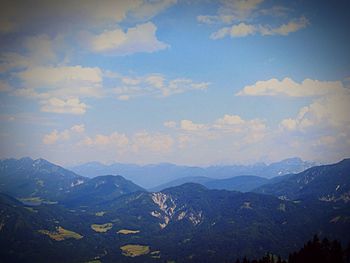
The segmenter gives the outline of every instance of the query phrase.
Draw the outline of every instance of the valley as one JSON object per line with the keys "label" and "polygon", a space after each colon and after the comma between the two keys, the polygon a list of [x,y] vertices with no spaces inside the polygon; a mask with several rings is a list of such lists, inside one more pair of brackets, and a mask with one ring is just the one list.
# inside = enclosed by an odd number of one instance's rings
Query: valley
{"label": "valley", "polygon": [[[349,242],[350,224],[350,203],[348,197],[350,190],[350,160],[346,159],[336,164],[314,167],[299,173],[262,180],[265,184],[249,191],[210,189],[203,184],[189,182],[157,191],[149,192],[121,176],[98,176],[91,179],[76,174],[43,160],[1,160],[0,229],[0,244],[2,248],[0,256],[6,262],[87,262],[95,260],[102,262],[222,262],[245,257],[252,258],[262,257],[268,252],[287,258],[289,253],[297,250],[315,234],[340,241],[345,245]],[[231,186],[239,187],[248,181],[246,176],[230,178]],[[21,185],[12,183],[11,180],[22,181]],[[62,180],[58,186],[53,183]],[[253,177],[253,185],[258,178]]]}

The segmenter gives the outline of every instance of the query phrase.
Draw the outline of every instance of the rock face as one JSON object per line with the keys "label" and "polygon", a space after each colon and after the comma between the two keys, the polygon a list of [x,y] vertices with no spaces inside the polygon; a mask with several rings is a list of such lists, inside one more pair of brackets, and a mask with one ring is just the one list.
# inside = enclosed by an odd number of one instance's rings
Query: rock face
{"label": "rock face", "polygon": [[172,220],[178,221],[182,220],[187,219],[195,226],[201,223],[202,219],[202,211],[193,211],[192,209],[188,209],[187,205],[177,206],[176,201],[170,194],[166,194],[161,192],[153,193],[152,192],[151,197],[154,203],[159,206],[159,211],[151,211],[151,215],[158,218],[162,221],[159,225],[161,229],[165,228]]}

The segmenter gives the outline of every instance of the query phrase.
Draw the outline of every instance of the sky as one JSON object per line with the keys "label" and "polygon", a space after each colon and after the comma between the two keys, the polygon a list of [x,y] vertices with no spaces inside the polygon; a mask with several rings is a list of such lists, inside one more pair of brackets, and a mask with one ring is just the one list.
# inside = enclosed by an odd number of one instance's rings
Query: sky
{"label": "sky", "polygon": [[334,162],[350,156],[350,1],[331,1],[197,0],[131,0],[13,1],[2,1],[0,19],[0,158],[21,157],[44,158],[62,165],[72,165],[91,161],[147,164],[164,162],[187,165],[248,164],[259,162],[271,162],[297,156],[305,160],[327,163]]}

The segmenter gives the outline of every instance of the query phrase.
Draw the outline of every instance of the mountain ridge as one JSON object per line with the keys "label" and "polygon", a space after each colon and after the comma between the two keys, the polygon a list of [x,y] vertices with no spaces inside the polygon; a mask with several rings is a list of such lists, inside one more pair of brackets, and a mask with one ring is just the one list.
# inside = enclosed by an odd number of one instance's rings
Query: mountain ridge
{"label": "mountain ridge", "polygon": [[251,165],[217,165],[205,167],[188,166],[184,166],[166,163],[160,164],[142,165],[117,163],[106,165],[94,162],[71,167],[69,169],[84,176],[90,177],[105,174],[121,174],[126,178],[131,180],[146,189],[151,189],[174,180],[187,177],[207,177],[215,179],[222,179],[245,175],[252,175],[269,178],[290,173],[297,173],[313,166],[316,163],[301,160],[300,158],[294,157],[267,165],[263,163],[259,163]]}

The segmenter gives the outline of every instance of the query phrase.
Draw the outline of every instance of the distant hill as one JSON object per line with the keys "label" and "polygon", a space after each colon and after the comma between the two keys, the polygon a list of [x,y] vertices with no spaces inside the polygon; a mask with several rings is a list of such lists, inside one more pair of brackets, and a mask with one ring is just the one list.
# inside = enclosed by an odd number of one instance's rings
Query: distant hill
{"label": "distant hill", "polygon": [[318,199],[323,201],[334,202],[339,201],[350,202],[350,159],[346,159],[336,164],[317,166],[300,173],[277,178],[273,181],[254,190],[255,192],[274,195],[279,197],[286,198],[291,200],[311,198]]}
{"label": "distant hill", "polygon": [[255,176],[237,176],[235,177],[226,179],[214,180],[209,181],[204,183],[203,185],[210,189],[219,189],[237,191],[244,192],[248,192],[252,190],[269,182],[270,181],[266,178]]}
{"label": "distant hill", "polygon": [[149,191],[154,192],[160,191],[171,187],[179,186],[186,183],[195,183],[204,185],[207,182],[214,180],[214,179],[208,177],[200,176],[188,176],[190,177],[185,177],[173,180],[164,184],[159,185],[153,188],[150,188]]}
{"label": "distant hill", "polygon": [[215,179],[222,179],[245,175],[251,175],[268,178],[291,173],[297,173],[302,171],[315,165],[314,163],[301,160],[300,158],[291,158],[268,165],[261,163],[250,165],[231,165],[202,167],[180,166],[172,164],[162,163],[164,164],[146,165],[142,166],[140,165],[113,163],[115,164],[106,165],[96,162],[88,163],[68,168],[75,172],[83,176],[92,177],[108,174],[116,174],[121,175],[139,185],[147,189],[151,189],[178,179],[188,177],[207,177]]}
{"label": "distant hill", "polygon": [[114,199],[124,194],[128,194],[134,192],[141,191],[145,191],[144,189],[135,184],[130,181],[125,179],[121,176],[106,175],[104,176],[99,176],[89,180],[86,182],[73,188],[70,192],[65,195],[62,201],[63,203],[71,205],[89,205],[100,202]]}
{"label": "distant hill", "polygon": [[19,198],[33,198],[33,197],[45,199],[57,199],[58,196],[75,186],[83,183],[88,179],[76,174],[57,165],[51,163],[43,159],[34,160],[30,158],[24,158],[20,159],[8,159],[0,161],[0,192],[6,193]]}
{"label": "distant hill", "polygon": [[206,177],[187,177],[178,179],[151,189],[149,191],[160,191],[167,188],[181,185],[185,183],[197,183],[203,185],[209,189],[228,190],[244,192],[248,192],[252,190],[269,182],[269,179],[261,177],[255,176],[250,176],[238,176],[230,178],[224,179],[214,179]]}

